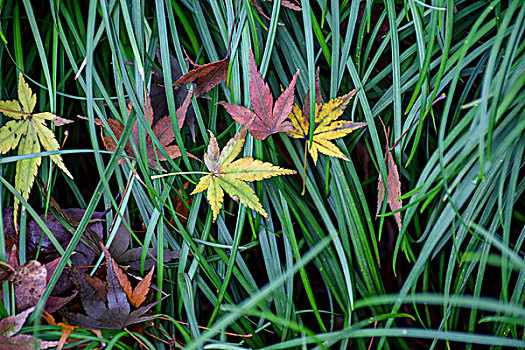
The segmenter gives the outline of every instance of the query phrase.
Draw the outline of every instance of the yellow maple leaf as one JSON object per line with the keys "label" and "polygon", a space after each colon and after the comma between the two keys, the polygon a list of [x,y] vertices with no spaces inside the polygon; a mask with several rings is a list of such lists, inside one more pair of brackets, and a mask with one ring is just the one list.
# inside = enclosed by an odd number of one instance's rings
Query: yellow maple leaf
{"label": "yellow maple leaf", "polygon": [[[61,124],[68,122],[68,120],[58,117],[53,114],[48,112],[40,113],[32,113],[36,103],[36,96],[25,81],[21,72],[19,76],[18,93],[19,101],[14,100],[6,101],[0,101],[0,112],[14,120],[7,122],[0,130],[0,154],[4,154],[18,146],[18,155],[24,155],[38,153],[41,151],[40,145],[47,151],[56,151],[60,149],[59,145],[53,133],[46,125],[46,120],[57,121]],[[15,188],[22,196],[26,201],[28,197],[39,167],[41,163],[41,157],[35,157],[18,161],[16,165]],[[61,155],[51,155],[50,157],[53,162],[65,172],[68,177],[73,178],[63,162]],[[14,205],[14,221],[16,226],[19,201],[15,196]]]}
{"label": "yellow maple leaf", "polygon": [[222,205],[224,197],[224,192],[228,193],[233,199],[238,200],[244,205],[251,209],[255,210],[267,219],[270,218],[262,206],[254,191],[246,182],[249,181],[257,181],[280,175],[291,175],[296,173],[295,171],[282,168],[278,166],[248,157],[235,160],[242,149],[249,124],[244,127],[228,142],[224,148],[220,151],[217,141],[213,133],[210,130],[210,140],[207,152],[204,157],[204,161],[209,171],[207,175],[203,176],[192,193],[191,195],[207,190],[207,198],[213,211],[213,221],[216,221]]}
{"label": "yellow maple leaf", "polygon": [[[353,122],[341,120],[337,120],[342,114],[348,103],[357,93],[358,89],[355,89],[347,94],[333,99],[328,102],[323,104],[319,97],[316,99],[315,114],[315,124],[311,146],[307,140],[306,148],[316,164],[319,152],[328,156],[337,157],[345,160],[349,160],[341,151],[339,148],[329,141],[338,138],[343,137],[357,129],[367,125],[365,122]],[[293,130],[286,133],[291,137],[309,139],[310,121],[309,113],[305,110],[310,108],[309,103],[305,103],[302,111],[295,103],[289,118],[292,120]]]}

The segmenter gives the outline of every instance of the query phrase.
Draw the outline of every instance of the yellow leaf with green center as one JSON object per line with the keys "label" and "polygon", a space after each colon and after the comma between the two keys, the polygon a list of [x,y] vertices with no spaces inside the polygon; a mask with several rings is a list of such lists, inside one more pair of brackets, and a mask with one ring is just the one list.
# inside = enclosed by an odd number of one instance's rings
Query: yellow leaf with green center
{"label": "yellow leaf with green center", "polygon": [[[5,153],[18,147],[18,155],[25,155],[39,153],[41,150],[41,146],[47,151],[58,151],[60,147],[53,133],[46,125],[46,120],[58,121],[62,124],[67,122],[67,119],[60,118],[49,112],[39,113],[32,113],[36,103],[36,96],[25,81],[21,72],[19,78],[18,93],[19,101],[14,100],[8,101],[0,101],[0,112],[5,115],[16,120],[7,122],[0,130],[0,153]],[[41,157],[34,157],[17,161],[16,167],[15,184],[15,188],[26,201],[41,163]],[[72,176],[65,166],[60,155],[51,155],[50,159],[72,179]],[[18,207],[20,203],[15,196],[14,205],[14,221],[17,222]]]}
{"label": "yellow leaf with green center", "polygon": [[[319,152],[328,156],[337,157],[345,160],[349,160],[341,151],[337,146],[333,144],[330,140],[343,137],[357,129],[367,125],[366,123],[360,122],[356,123],[342,120],[337,120],[342,114],[347,105],[357,92],[358,88],[345,95],[333,99],[326,103],[316,103],[315,114],[315,122],[311,146],[308,140],[306,147],[315,163],[316,164]],[[299,138],[310,139],[310,118],[305,111],[309,106],[303,106],[303,111],[295,104],[289,117],[292,122],[293,130],[287,133],[290,137]]]}
{"label": "yellow leaf with green center", "polygon": [[270,163],[263,162],[249,157],[239,159],[234,161],[241,151],[245,141],[246,133],[250,124],[246,124],[227,144],[220,153],[218,144],[214,134],[210,132],[210,140],[207,152],[204,157],[204,161],[210,173],[202,177],[191,195],[207,190],[207,198],[210,204],[213,215],[213,221],[216,221],[224,200],[224,192],[228,193],[234,200],[238,200],[247,207],[256,211],[269,220],[269,216],[262,206],[254,191],[246,182],[249,181],[256,181],[265,179],[280,175],[291,175],[296,173],[295,171],[281,168]]}

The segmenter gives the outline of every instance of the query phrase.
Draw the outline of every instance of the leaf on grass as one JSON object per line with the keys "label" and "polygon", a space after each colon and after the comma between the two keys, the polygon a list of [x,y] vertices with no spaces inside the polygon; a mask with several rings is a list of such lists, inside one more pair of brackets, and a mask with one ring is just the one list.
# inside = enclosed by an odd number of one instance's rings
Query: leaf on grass
{"label": "leaf on grass", "polygon": [[[172,125],[170,116],[165,116],[153,124],[153,111],[150,98],[148,95],[145,102],[143,114],[146,121],[170,158],[175,159],[182,155],[178,146],[174,145],[170,145],[175,139],[175,134]],[[155,145],[148,134],[146,137],[146,145],[148,165],[153,168],[158,168],[157,157],[160,162],[168,160]],[[119,121],[111,119],[106,119],[108,125],[118,140],[121,138],[124,127]],[[183,114],[185,115],[191,101],[191,96],[189,93],[190,98],[186,98],[183,104],[177,111],[178,126],[180,130],[184,122]],[[101,135],[105,148],[112,153],[116,148],[116,144],[112,137],[104,135],[101,128]],[[139,147],[139,134],[138,121],[136,121],[132,131],[134,143]],[[125,147],[125,151],[128,156],[133,156],[133,150],[129,140]],[[97,118],[95,124],[105,127],[103,121]],[[131,113],[132,106],[130,102],[127,107],[128,115]],[[126,161],[122,157],[117,164],[122,164]],[[187,153],[189,157],[199,160],[198,158],[189,153]],[[87,118],[82,116],[77,117],[87,120]],[[137,118],[141,118],[140,114]]]}
{"label": "leaf on grass", "polygon": [[[315,119],[315,124],[311,146],[307,140],[306,148],[316,164],[319,152],[328,156],[337,157],[345,160],[349,160],[341,151],[341,150],[330,141],[337,138],[343,137],[357,129],[367,125],[365,122],[353,122],[341,120],[337,120],[342,114],[347,105],[357,92],[358,88],[353,90],[347,94],[333,99],[323,105],[319,89],[319,82],[317,73]],[[301,138],[309,140],[310,136],[309,92],[307,96],[302,110],[295,104],[289,117],[292,121],[293,129],[287,133],[290,137],[297,138]]]}
{"label": "leaf on grass", "polygon": [[[193,202],[193,198],[189,197],[185,200],[181,189],[177,195],[173,197],[173,202],[174,210],[181,224],[184,225],[187,221],[190,210],[189,209]],[[173,217],[170,217],[169,220],[171,224],[176,225]],[[185,189],[189,186],[189,181],[184,184]]]}
{"label": "leaf on grass", "polygon": [[286,120],[291,113],[294,100],[294,90],[299,71],[296,72],[288,87],[280,96],[274,104],[274,100],[269,88],[262,78],[260,73],[257,68],[252,50],[250,49],[249,53],[250,65],[250,97],[253,111],[245,107],[221,101],[218,104],[222,105],[235,121],[244,126],[248,124],[253,119],[249,128],[251,135],[257,139],[263,140],[272,134],[280,132],[287,132],[292,130],[292,124]]}
{"label": "leaf on grass", "polygon": [[[47,151],[58,151],[60,147],[53,133],[46,125],[46,120],[56,120],[59,125],[63,125],[67,119],[60,118],[48,112],[40,113],[32,113],[36,103],[36,96],[25,81],[22,73],[20,71],[19,76],[18,92],[20,104],[17,100],[5,101],[0,101],[0,112],[9,117],[15,119],[6,123],[0,130],[0,154],[6,153],[12,149],[18,147],[18,155],[22,155],[38,153],[41,151],[41,146]],[[16,165],[15,188],[26,201],[27,200],[41,162],[41,156],[17,161]],[[50,155],[51,160],[60,168],[72,179],[73,177],[65,166],[60,155]],[[20,202],[15,196],[14,203],[14,221],[17,222],[18,209]]]}
{"label": "leaf on grass", "polygon": [[143,303],[149,290],[153,270],[140,282],[132,293],[131,286],[128,279],[107,250],[103,248],[106,260],[106,273],[105,296],[103,299],[100,295],[100,288],[104,285],[102,281],[95,277],[91,277],[86,274],[77,274],[77,282],[82,302],[86,315],[64,312],[64,315],[73,323],[81,327],[99,329],[122,329],[129,325],[146,321],[152,318],[145,315],[149,310],[163,299],[131,311],[130,302],[132,306],[137,307]]}
{"label": "leaf on grass", "polygon": [[242,149],[249,124],[247,124],[234,136],[220,152],[218,144],[214,135],[210,130],[210,141],[208,146],[208,150],[204,157],[204,161],[210,173],[201,178],[191,195],[207,190],[207,198],[213,211],[213,221],[216,221],[218,215],[223,204],[224,191],[247,207],[256,211],[269,220],[269,216],[263,208],[253,189],[245,182],[250,181],[257,181],[280,175],[291,175],[296,173],[295,171],[281,168],[270,163],[266,163],[249,157],[239,159],[234,161]]}
{"label": "leaf on grass", "polygon": [[194,91],[195,96],[198,97],[202,96],[216,86],[226,78],[229,64],[229,58],[227,57],[221,60],[200,66],[192,62],[197,68],[191,70],[175,82],[175,84],[182,85],[195,82],[196,80],[196,87]]}
{"label": "leaf on grass", "polygon": [[[383,127],[386,137],[385,160],[387,170],[388,172],[386,186],[384,183],[381,173],[379,173],[378,186],[378,193],[376,217],[380,213],[384,199],[385,193],[387,193],[387,202],[391,210],[394,211],[398,210],[402,208],[402,200],[397,198],[401,197],[401,186],[398,169],[390,150],[389,141],[389,133],[385,128],[383,123]],[[394,213],[399,231],[402,227],[401,212]]]}
{"label": "leaf on grass", "polygon": [[5,319],[0,320],[0,350],[9,349],[35,349],[35,341],[39,349],[45,349],[57,346],[58,342],[54,341],[43,341],[39,339],[35,339],[32,335],[26,334],[17,334],[21,329],[27,318],[32,312],[33,312],[34,306],[18,314],[4,318]]}

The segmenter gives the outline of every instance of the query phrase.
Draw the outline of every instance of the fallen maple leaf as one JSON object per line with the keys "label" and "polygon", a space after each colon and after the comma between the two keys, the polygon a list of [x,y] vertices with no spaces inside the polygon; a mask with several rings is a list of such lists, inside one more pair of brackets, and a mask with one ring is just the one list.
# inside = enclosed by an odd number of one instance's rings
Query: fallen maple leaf
{"label": "fallen maple leaf", "polygon": [[[307,139],[305,147],[308,151],[316,164],[319,152],[329,156],[336,157],[346,160],[349,160],[330,140],[343,137],[357,129],[367,125],[365,122],[355,122],[337,120],[342,114],[348,103],[357,93],[358,89],[355,89],[347,94],[333,99],[328,102],[323,104],[321,98],[320,91],[316,91],[315,125],[313,133],[312,145],[309,144],[310,130],[309,93],[305,99],[305,103],[302,110],[295,104],[289,117],[292,121],[293,129],[287,133],[290,137]],[[317,74],[317,79],[316,90],[319,86]]]}
{"label": "fallen maple leaf", "polygon": [[294,92],[296,81],[299,73],[299,69],[292,79],[288,87],[281,95],[274,104],[273,97],[268,86],[264,81],[260,73],[257,68],[252,50],[250,49],[249,53],[250,67],[250,97],[253,111],[245,107],[221,101],[218,104],[222,105],[235,121],[244,126],[248,124],[253,118],[255,113],[255,118],[251,124],[249,130],[251,135],[257,139],[263,140],[273,133],[292,131],[292,123],[286,120],[291,113],[294,100]]}
{"label": "fallen maple leaf", "polygon": [[[384,184],[381,173],[379,173],[378,186],[378,195],[376,217],[381,210],[386,190],[387,193],[387,202],[391,210],[394,211],[398,210],[402,208],[402,200],[397,198],[401,197],[401,186],[398,169],[390,150],[389,141],[389,133],[385,128],[383,123],[383,127],[386,137],[385,162],[388,173],[386,185]],[[394,213],[399,231],[402,227],[401,212]]]}
{"label": "fallen maple leaf", "polygon": [[4,318],[5,319],[0,320],[0,349],[35,349],[35,342],[39,349],[45,349],[57,346],[58,342],[54,341],[44,341],[39,339],[35,339],[31,334],[17,334],[21,329],[27,318],[35,308],[33,307],[18,314]]}
{"label": "fallen maple leaf", "polygon": [[[60,147],[53,133],[46,125],[46,120],[57,121],[58,126],[70,121],[48,112],[40,113],[32,113],[36,103],[36,94],[33,94],[31,89],[20,71],[19,75],[18,94],[19,100],[0,101],[0,112],[9,117],[15,119],[6,123],[0,130],[0,154],[4,154],[18,146],[18,155],[22,155],[38,153],[41,151],[40,144],[47,151],[58,151]],[[41,162],[41,156],[17,161],[16,165],[15,188],[26,201],[27,200]],[[73,179],[73,177],[66,167],[60,155],[50,155],[51,160],[63,170],[66,175]],[[14,201],[14,222],[17,222],[18,209],[20,202],[15,196]]]}
{"label": "fallen maple leaf", "polygon": [[190,61],[196,68],[191,70],[173,84],[184,85],[190,83],[196,82],[196,86],[194,93],[196,97],[200,97],[216,86],[226,78],[229,64],[229,58],[227,57],[221,60],[200,66]]}
{"label": "fallen maple leaf", "polygon": [[[103,282],[96,277],[92,277],[86,274],[77,274],[77,282],[82,302],[86,315],[64,312],[64,315],[73,323],[83,327],[97,329],[122,329],[129,325],[138,323],[150,320],[152,317],[143,315],[148,311],[166,297],[132,311],[128,300],[127,293],[119,281],[122,279],[123,272],[105,248],[103,248],[105,256],[107,269],[105,289]],[[145,278],[143,284],[130,294],[136,299],[132,301],[132,305],[139,305],[143,302],[148,291],[151,280],[151,276]]]}
{"label": "fallen maple leaf", "polygon": [[[175,140],[175,135],[173,130],[170,116],[166,116],[162,118],[153,125],[153,112],[150,99],[148,95],[145,102],[144,114],[144,118],[151,127],[153,132],[156,136],[170,158],[173,159],[182,155],[178,146],[169,144]],[[153,168],[158,168],[157,161],[166,161],[167,159],[160,151],[156,151],[152,140],[149,135],[146,135],[146,144],[148,165]],[[177,110],[177,118],[179,131],[184,123],[184,117],[191,101],[191,94],[188,94],[189,98],[187,97],[182,105]],[[105,119],[118,140],[121,137],[124,127],[119,121],[111,119]],[[104,136],[102,129],[101,135],[105,148],[112,153],[116,148],[116,144],[112,137]],[[134,140],[138,148],[139,142],[138,124],[136,120],[132,133]],[[125,147],[125,151],[129,156],[133,155],[132,145],[128,142]],[[104,123],[100,119],[96,118],[94,123],[104,127]],[[128,115],[131,113],[132,106],[130,102],[127,107]],[[187,153],[189,157],[199,160],[198,158],[189,153]],[[126,161],[121,158],[117,164],[122,164]],[[86,117],[77,116],[82,119],[87,119]]]}
{"label": "fallen maple leaf", "polygon": [[207,198],[213,211],[213,220],[215,222],[222,206],[224,194],[223,190],[227,192],[232,198],[237,199],[244,205],[258,212],[268,220],[269,217],[259,201],[254,191],[246,182],[249,181],[257,181],[280,175],[291,175],[296,173],[295,171],[281,168],[270,163],[267,163],[248,157],[235,160],[242,149],[249,124],[241,129],[226,145],[221,152],[214,134],[210,131],[210,140],[207,152],[204,157],[204,161],[209,171],[208,175],[202,177],[191,195],[207,190]]}

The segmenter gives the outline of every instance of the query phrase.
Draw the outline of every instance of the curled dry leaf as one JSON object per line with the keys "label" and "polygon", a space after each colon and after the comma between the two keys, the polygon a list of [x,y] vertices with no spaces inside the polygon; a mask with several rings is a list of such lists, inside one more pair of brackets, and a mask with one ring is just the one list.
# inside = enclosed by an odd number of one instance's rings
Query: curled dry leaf
{"label": "curled dry leaf", "polygon": [[253,111],[245,107],[221,101],[218,104],[222,105],[235,121],[244,126],[250,123],[249,130],[251,135],[257,139],[262,140],[266,139],[269,135],[280,132],[287,132],[293,129],[292,124],[286,120],[292,110],[295,86],[299,71],[296,72],[288,87],[280,96],[274,104],[274,99],[267,84],[263,80],[261,75],[257,68],[252,50],[250,49],[249,53],[250,67],[250,98]]}
{"label": "curled dry leaf", "polygon": [[174,83],[180,85],[196,82],[196,87],[194,91],[195,96],[198,97],[202,96],[216,86],[226,78],[229,64],[229,58],[227,57],[221,60],[200,66],[192,62],[197,68],[191,70]]}
{"label": "curled dry leaf", "polygon": [[[386,185],[384,183],[381,173],[379,173],[378,186],[378,195],[376,216],[380,213],[384,199],[385,193],[387,193],[387,202],[391,210],[394,211],[398,210],[402,208],[402,200],[398,198],[401,197],[401,186],[398,169],[390,150],[389,141],[389,133],[385,128],[383,123],[383,127],[386,137],[385,160],[388,175]],[[402,227],[401,212],[394,213],[399,231]]]}
{"label": "curled dry leaf", "polygon": [[222,206],[224,195],[224,191],[232,197],[237,199],[245,206],[256,211],[266,218],[270,218],[262,206],[254,191],[246,182],[249,181],[257,181],[280,175],[291,175],[296,173],[295,171],[281,168],[270,163],[268,163],[248,157],[235,160],[244,145],[248,124],[241,129],[227,144],[220,152],[217,141],[213,133],[210,130],[210,140],[207,152],[204,157],[204,161],[210,173],[202,177],[191,195],[207,190],[207,198],[213,211],[213,220],[215,222]]}

